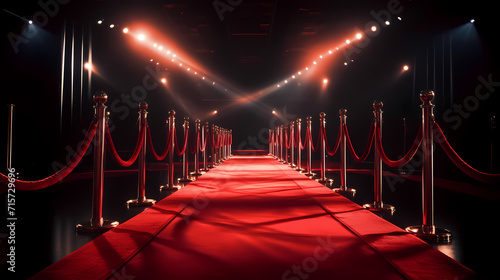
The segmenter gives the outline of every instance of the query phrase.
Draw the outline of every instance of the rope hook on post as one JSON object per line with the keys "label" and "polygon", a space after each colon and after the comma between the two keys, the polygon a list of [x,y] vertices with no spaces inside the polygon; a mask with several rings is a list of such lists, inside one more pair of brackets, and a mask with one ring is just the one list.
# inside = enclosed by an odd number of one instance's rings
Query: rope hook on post
{"label": "rope hook on post", "polygon": [[[146,137],[143,137],[142,144],[139,155],[138,160],[138,195],[137,199],[131,199],[126,202],[127,207],[132,206],[150,206],[156,203],[156,200],[152,199],[147,199],[145,193],[146,169],[146,149],[147,141]],[[139,133],[144,133],[147,128],[147,111],[148,105],[145,101],[139,102],[139,118],[140,116],[139,123],[140,121]]]}
{"label": "rope hook on post", "polygon": [[307,155],[306,168],[306,172],[307,173],[303,174],[309,177],[314,177],[316,174],[312,172],[312,136],[311,132],[312,126],[312,117],[308,115],[307,119],[306,138],[305,136]]}
{"label": "rope hook on post", "polygon": [[[374,149],[374,203],[369,203],[363,205],[364,208],[374,212],[388,212],[393,214],[395,210],[394,206],[387,204],[382,203],[382,188],[383,184],[382,175],[383,172],[382,167],[382,160],[379,153],[377,149]],[[382,130],[382,112],[383,103],[376,100],[373,104],[374,112],[373,110],[374,118],[374,122],[377,127]],[[376,145],[378,145],[379,138],[375,136]]]}
{"label": "rope hook on post", "polygon": [[181,187],[178,185],[174,185],[174,165],[175,141],[176,137],[175,130],[175,112],[176,111],[172,110],[169,113],[169,118],[167,121],[169,128],[169,132],[171,136],[171,140],[169,150],[169,155],[168,153],[169,158],[168,169],[168,181],[167,185],[164,185],[160,186],[160,190],[177,190]]}
{"label": "rope hook on post", "polygon": [[[340,135],[340,169],[341,184],[339,188],[334,188],[333,191],[347,197],[354,197],[356,190],[353,188],[347,188],[347,164],[346,159],[347,155],[346,136],[345,130],[347,115],[346,117],[347,109],[340,109],[339,111],[340,127],[339,125]],[[326,141],[326,135],[325,130],[323,130],[324,136],[324,141]]]}
{"label": "rope hook on post", "polygon": [[105,104],[108,98],[107,94],[102,91],[94,95],[95,107],[95,113],[98,120],[97,131],[96,131],[94,147],[94,159],[93,182],[92,207],[92,216],[90,221],[81,223],[76,226],[76,231],[82,233],[87,233],[104,232],[117,226],[120,222],[109,220],[104,220],[102,216],[103,189],[104,179],[104,162],[105,142],[106,110],[107,106]]}
{"label": "rope hook on post", "polygon": [[325,128],[326,122],[325,118],[326,114],[323,112],[321,113],[320,114],[320,127],[319,136],[321,156],[320,161],[320,178],[316,179],[316,181],[328,187],[332,186],[333,180],[331,179],[326,178],[326,141]]}
{"label": "rope hook on post", "polygon": [[407,231],[422,239],[437,242],[450,242],[452,237],[451,231],[443,228],[439,228],[434,225],[434,191],[433,164],[433,155],[434,141],[433,137],[434,115],[433,111],[434,107],[432,101],[435,95],[433,91],[422,91],[420,94],[420,98],[423,103],[420,107],[422,108],[422,147],[423,153],[422,176],[422,211],[423,221],[422,225],[411,226],[406,228]]}

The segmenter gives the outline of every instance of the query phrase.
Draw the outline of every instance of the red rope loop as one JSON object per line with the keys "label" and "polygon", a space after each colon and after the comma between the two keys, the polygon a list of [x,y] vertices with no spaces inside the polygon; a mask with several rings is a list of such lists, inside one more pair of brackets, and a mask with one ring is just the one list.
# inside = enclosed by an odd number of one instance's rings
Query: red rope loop
{"label": "red rope loop", "polygon": [[291,139],[293,138],[289,137],[288,138],[288,133],[285,132],[285,143],[286,149],[290,149],[291,143]]}
{"label": "red rope loop", "polygon": [[321,130],[320,137],[324,137],[323,138],[325,142],[325,148],[328,155],[333,156],[337,151],[340,145],[341,133],[340,127],[338,133],[335,145],[333,150],[329,147],[327,138],[326,134],[326,130],[325,127],[323,127],[319,129]]}
{"label": "red rope loop", "polygon": [[[185,130],[184,136],[184,140],[182,152],[180,149],[179,151],[179,147],[177,139],[177,132],[174,133],[176,137],[175,138],[175,148],[177,155],[181,156],[185,153],[188,141],[189,136],[188,138],[189,131],[187,130]],[[174,130],[176,131],[176,129]]]}
{"label": "red rope loop", "polygon": [[320,129],[320,133],[315,145],[313,145],[312,136],[312,134],[310,128],[308,128],[306,132],[307,141],[308,141],[310,142],[307,142],[311,144],[311,148],[312,152],[316,152],[318,150],[319,146],[319,141],[321,138],[321,131]]}
{"label": "red rope loop", "polygon": [[200,148],[200,152],[204,152],[206,148],[208,140],[208,135],[203,138],[205,138],[203,142],[203,144]]}
{"label": "red rope loop", "polygon": [[347,125],[344,125],[344,130],[346,137],[347,145],[353,158],[355,161],[360,163],[365,161],[369,154],[371,150],[372,144],[374,137],[375,127],[375,123],[372,123],[370,127],[369,137],[366,145],[363,154],[360,156],[357,155],[352,145],[349,135],[347,127]]}
{"label": "red rope loop", "polygon": [[192,154],[195,153],[198,148],[198,146],[200,134],[201,133],[197,132],[196,135],[195,141],[190,150],[191,155]]}
{"label": "red rope loop", "polygon": [[495,174],[485,173],[478,170],[472,167],[463,160],[456,152],[451,146],[447,140],[442,130],[439,125],[435,122],[433,131],[437,139],[443,140],[441,141],[437,141],[440,145],[446,154],[455,165],[463,172],[469,176],[479,181],[490,184],[500,183],[500,174]]}
{"label": "red rope loop", "polygon": [[385,153],[382,146],[380,127],[375,124],[375,136],[377,137],[376,146],[378,152],[383,162],[387,165],[391,167],[397,167],[405,165],[411,160],[420,146],[422,139],[422,128],[420,127],[417,135],[412,145],[407,153],[401,159],[394,161],[388,158]]}
{"label": "red rope loop", "polygon": [[158,161],[162,161],[167,155],[170,150],[172,138],[172,133],[169,132],[166,146],[164,150],[161,155],[158,155],[155,150],[154,147],[152,140],[151,134],[149,126],[147,126],[147,145],[149,150],[154,158]]}
{"label": "red rope loop", "polygon": [[106,143],[109,151],[113,158],[120,166],[127,167],[131,166],[136,160],[139,154],[143,144],[146,131],[141,127],[139,134],[138,140],[136,144],[135,149],[132,155],[129,160],[123,160],[118,154],[114,145],[109,128],[108,124],[106,122],[106,131],[105,135],[106,139]]}
{"label": "red rope loop", "polygon": [[[62,180],[69,174],[70,174],[79,163],[87,151],[95,135],[97,127],[97,123],[92,123],[87,131],[87,133],[83,141],[80,145],[76,152],[66,165],[58,171],[52,175],[40,180],[33,181],[15,180],[14,182],[16,189],[21,190],[37,190],[41,189],[46,188],[55,184]],[[0,182],[2,186],[2,191],[6,191],[9,180],[13,180],[0,172]]]}

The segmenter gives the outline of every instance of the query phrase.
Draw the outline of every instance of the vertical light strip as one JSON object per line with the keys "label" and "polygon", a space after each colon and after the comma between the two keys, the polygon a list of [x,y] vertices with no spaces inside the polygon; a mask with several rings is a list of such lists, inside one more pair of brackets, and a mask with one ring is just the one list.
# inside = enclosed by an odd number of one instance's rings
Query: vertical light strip
{"label": "vertical light strip", "polygon": [[72,28],[72,33],[71,52],[71,76],[70,103],[70,124],[72,124],[73,116],[74,94],[74,69],[75,69],[74,65],[75,59],[74,61],[75,48],[75,44],[74,27],[74,23],[73,21]]}
{"label": "vertical light strip", "polygon": [[79,119],[81,122],[82,116],[82,105],[83,87],[83,83],[84,63],[84,25],[82,25],[81,44],[80,55],[81,53],[80,66],[80,95],[79,114]]}
{"label": "vertical light strip", "polygon": [[62,42],[61,65],[61,81],[60,102],[60,132],[62,132],[63,111],[64,93],[65,63],[65,55],[66,35],[66,22],[64,21],[62,32],[63,34]]}
{"label": "vertical light strip", "polygon": [[449,43],[450,47],[450,53],[449,57],[450,61],[450,107],[453,106],[453,83],[452,66],[452,34],[450,33]]}
{"label": "vertical light strip", "polygon": [[91,28],[89,25],[88,38],[88,62],[90,66],[89,70],[87,71],[88,75],[88,96],[90,99],[91,95],[91,82],[93,66],[92,57],[92,33]]}

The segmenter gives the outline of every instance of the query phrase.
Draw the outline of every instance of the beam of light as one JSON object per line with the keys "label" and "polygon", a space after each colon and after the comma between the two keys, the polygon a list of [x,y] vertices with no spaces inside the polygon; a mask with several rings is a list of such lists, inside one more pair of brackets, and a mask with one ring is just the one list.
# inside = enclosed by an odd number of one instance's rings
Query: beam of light
{"label": "beam of light", "polygon": [[61,54],[61,78],[60,99],[60,132],[62,132],[63,109],[64,95],[64,90],[65,64],[65,56],[66,36],[66,23],[64,20],[62,31],[63,35],[61,49],[62,47]]}
{"label": "beam of light", "polygon": [[80,61],[80,96],[79,105],[80,121],[82,118],[82,110],[83,90],[83,83],[84,63],[84,28],[82,24],[81,46],[80,53],[81,54]]}
{"label": "beam of light", "polygon": [[73,116],[74,96],[74,80],[75,60],[75,36],[74,23],[73,21],[72,28],[72,32],[71,51],[71,80],[70,99],[70,126],[72,123]]}
{"label": "beam of light", "polygon": [[92,54],[92,30],[93,29],[89,28],[88,41],[88,63],[86,67],[90,67],[88,73],[87,93],[89,99],[92,95],[92,88],[91,84],[92,78],[93,69]]}

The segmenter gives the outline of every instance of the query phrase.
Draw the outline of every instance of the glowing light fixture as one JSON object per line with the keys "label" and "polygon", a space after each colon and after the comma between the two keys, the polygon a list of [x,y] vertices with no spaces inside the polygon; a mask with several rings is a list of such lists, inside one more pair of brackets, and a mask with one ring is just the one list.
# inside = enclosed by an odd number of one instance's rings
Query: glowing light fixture
{"label": "glowing light fixture", "polygon": [[373,32],[376,32],[377,31],[377,27],[374,25],[369,29]]}
{"label": "glowing light fixture", "polygon": [[362,38],[362,34],[360,33],[358,33],[357,32],[356,37],[358,40]]}
{"label": "glowing light fixture", "polygon": [[163,84],[166,84],[167,81],[166,78],[162,78],[161,81]]}
{"label": "glowing light fixture", "polygon": [[139,34],[137,38],[139,38],[137,39],[141,41],[145,40],[146,36],[145,35],[141,33],[142,34]]}
{"label": "glowing light fixture", "polygon": [[403,71],[408,71],[409,70],[409,66],[408,65],[404,65],[403,67]]}
{"label": "glowing light fixture", "polygon": [[125,27],[123,30],[123,33],[127,34],[129,31],[129,29]]}

